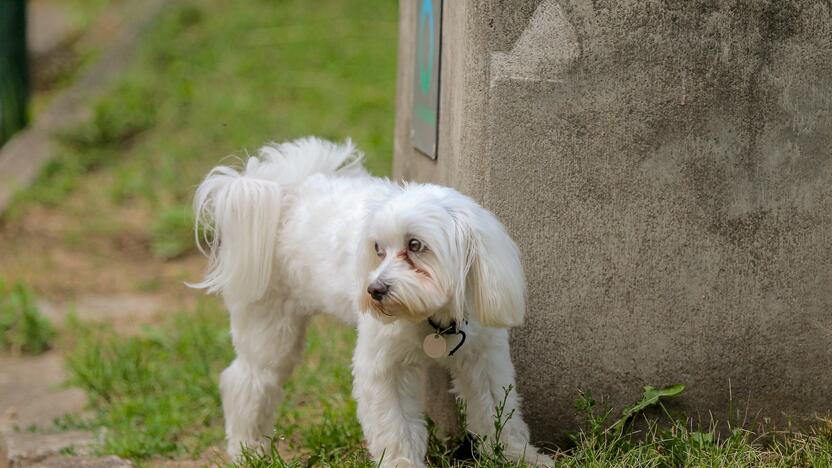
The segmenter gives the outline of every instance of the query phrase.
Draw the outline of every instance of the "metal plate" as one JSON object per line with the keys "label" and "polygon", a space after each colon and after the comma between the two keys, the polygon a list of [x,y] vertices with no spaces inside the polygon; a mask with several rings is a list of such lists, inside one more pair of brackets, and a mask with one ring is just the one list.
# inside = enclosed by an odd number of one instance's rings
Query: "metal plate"
{"label": "metal plate", "polygon": [[414,147],[431,158],[436,160],[439,113],[439,97],[440,81],[441,29],[442,0],[419,0],[416,29],[415,56],[413,99],[411,126],[411,140]]}

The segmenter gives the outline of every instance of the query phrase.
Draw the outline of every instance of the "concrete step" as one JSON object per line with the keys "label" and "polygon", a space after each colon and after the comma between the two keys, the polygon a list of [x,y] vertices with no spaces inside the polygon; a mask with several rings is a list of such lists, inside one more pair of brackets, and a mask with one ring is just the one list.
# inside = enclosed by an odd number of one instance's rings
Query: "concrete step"
{"label": "concrete step", "polygon": [[116,456],[96,457],[68,456],[58,456],[56,457],[51,457],[42,461],[27,466],[33,468],[120,468],[133,467],[132,463]]}
{"label": "concrete step", "polygon": [[80,466],[91,467],[113,467],[132,466],[129,462],[116,457],[94,457],[93,446],[98,440],[92,432],[77,430],[56,432],[53,428],[55,418],[70,414],[79,414],[83,412],[86,400],[84,393],[78,389],[69,389],[62,386],[66,378],[63,358],[59,352],[51,351],[39,356],[0,356],[0,467],[40,466],[45,467]]}

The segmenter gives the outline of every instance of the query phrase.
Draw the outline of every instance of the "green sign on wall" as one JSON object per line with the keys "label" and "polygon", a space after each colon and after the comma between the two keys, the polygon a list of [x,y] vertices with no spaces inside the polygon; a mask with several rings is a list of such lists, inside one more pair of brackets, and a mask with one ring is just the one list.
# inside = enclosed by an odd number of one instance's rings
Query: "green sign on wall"
{"label": "green sign on wall", "polygon": [[411,140],[414,147],[431,158],[436,160],[439,113],[439,107],[442,0],[418,0],[419,10],[417,17],[415,48],[415,57],[412,118],[411,119]]}

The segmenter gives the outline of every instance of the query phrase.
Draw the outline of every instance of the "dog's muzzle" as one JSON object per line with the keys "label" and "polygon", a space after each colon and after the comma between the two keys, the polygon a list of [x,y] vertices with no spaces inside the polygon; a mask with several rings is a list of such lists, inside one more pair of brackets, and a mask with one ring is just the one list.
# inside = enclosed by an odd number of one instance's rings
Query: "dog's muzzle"
{"label": "dog's muzzle", "polygon": [[388,294],[389,290],[389,286],[381,281],[375,281],[368,287],[367,291],[374,300],[380,301]]}

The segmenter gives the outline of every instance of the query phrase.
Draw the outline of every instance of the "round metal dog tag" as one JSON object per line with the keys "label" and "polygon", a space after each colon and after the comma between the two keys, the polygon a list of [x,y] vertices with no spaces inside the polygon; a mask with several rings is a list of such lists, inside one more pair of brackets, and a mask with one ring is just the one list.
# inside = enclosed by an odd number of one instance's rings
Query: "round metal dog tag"
{"label": "round metal dog tag", "polygon": [[426,355],[434,359],[442,357],[446,354],[447,348],[447,344],[445,338],[435,332],[426,336],[423,342],[423,349]]}

